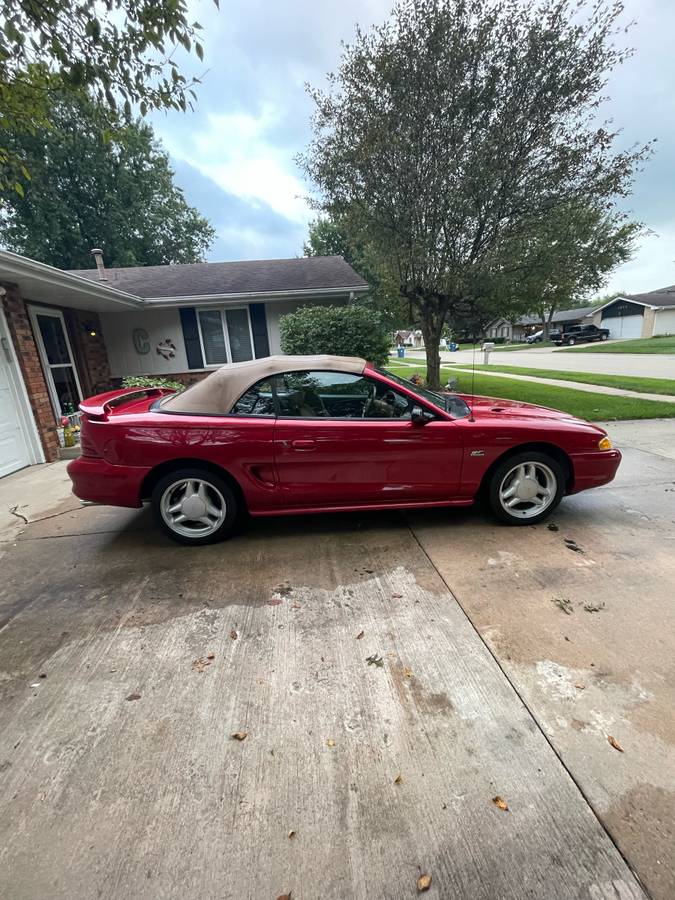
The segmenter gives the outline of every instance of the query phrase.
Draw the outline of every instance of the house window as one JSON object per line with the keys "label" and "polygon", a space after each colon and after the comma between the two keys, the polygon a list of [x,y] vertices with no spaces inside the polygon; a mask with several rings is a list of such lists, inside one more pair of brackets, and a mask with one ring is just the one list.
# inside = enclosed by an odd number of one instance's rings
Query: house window
{"label": "house window", "polygon": [[204,362],[206,367],[221,365],[232,362],[240,362],[254,359],[252,336],[248,308],[212,309],[199,309],[198,319]]}

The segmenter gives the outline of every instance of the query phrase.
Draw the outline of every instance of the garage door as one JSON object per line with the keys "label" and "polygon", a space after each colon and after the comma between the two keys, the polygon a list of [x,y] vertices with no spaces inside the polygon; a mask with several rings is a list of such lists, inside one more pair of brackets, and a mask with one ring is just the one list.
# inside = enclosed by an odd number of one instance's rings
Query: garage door
{"label": "garage door", "polygon": [[609,329],[610,333],[610,338],[615,339],[640,338],[642,335],[642,328],[644,319],[642,315],[633,315],[629,316],[615,316],[603,318],[602,322],[602,326]]}
{"label": "garage door", "polygon": [[9,339],[4,329],[4,324],[0,315],[0,478],[31,463],[30,452],[24,435],[19,407],[20,399],[16,396],[13,369],[15,365],[9,346]]}

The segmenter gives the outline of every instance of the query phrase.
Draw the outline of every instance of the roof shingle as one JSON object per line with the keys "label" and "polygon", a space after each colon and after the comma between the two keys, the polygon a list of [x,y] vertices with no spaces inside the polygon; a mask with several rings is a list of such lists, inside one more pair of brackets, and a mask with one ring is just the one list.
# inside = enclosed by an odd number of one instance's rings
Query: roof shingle
{"label": "roof shingle", "polygon": [[[186,264],[106,269],[107,284],[145,299],[254,293],[260,294],[284,291],[308,291],[327,289],[363,289],[369,285],[341,256]],[[97,269],[86,270],[71,270],[70,274],[98,282]]]}

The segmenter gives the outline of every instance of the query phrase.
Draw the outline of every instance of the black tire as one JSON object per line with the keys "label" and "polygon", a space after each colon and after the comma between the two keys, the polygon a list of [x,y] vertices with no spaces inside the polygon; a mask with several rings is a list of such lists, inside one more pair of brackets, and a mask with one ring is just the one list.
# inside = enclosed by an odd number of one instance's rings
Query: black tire
{"label": "black tire", "polygon": [[[195,466],[178,469],[169,473],[159,480],[152,491],[151,502],[154,516],[161,530],[175,541],[187,545],[198,546],[212,543],[225,539],[232,533],[236,526],[239,506],[236,496],[225,479],[212,471]],[[190,482],[204,484],[206,499],[213,502],[213,509],[218,508],[223,517],[212,516],[215,525],[205,534],[206,524],[200,532],[198,521],[187,519],[188,525],[179,524],[177,531],[170,525],[163,510],[163,499],[166,495],[168,505],[172,486],[177,493],[175,496],[180,497],[180,484]],[[189,534],[191,521],[194,525],[194,535]]]}
{"label": "black tire", "polygon": [[567,341],[568,346],[573,346],[577,343],[576,342],[575,338],[569,338]]}
{"label": "black tire", "polygon": [[[501,521],[513,526],[534,525],[546,519],[560,503],[565,491],[565,474],[559,463],[551,457],[541,452],[532,451],[511,455],[498,464],[492,474],[488,485],[487,496],[491,512]],[[524,509],[530,501],[525,501],[517,504],[513,511],[508,511],[504,506],[499,494],[504,482],[512,471],[518,467],[527,465],[542,466],[548,469],[555,480],[555,487],[551,486],[552,499],[539,514],[525,514]]]}
{"label": "black tire", "polygon": [[602,334],[600,339],[601,341],[605,341],[608,339],[608,335],[604,334]]}

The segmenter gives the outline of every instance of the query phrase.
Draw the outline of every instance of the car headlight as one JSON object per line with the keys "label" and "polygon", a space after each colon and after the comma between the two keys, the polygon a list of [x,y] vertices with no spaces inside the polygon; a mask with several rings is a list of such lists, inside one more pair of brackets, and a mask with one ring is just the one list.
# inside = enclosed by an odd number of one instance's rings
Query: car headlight
{"label": "car headlight", "polygon": [[598,450],[612,450],[612,443],[609,437],[606,434],[598,443]]}

